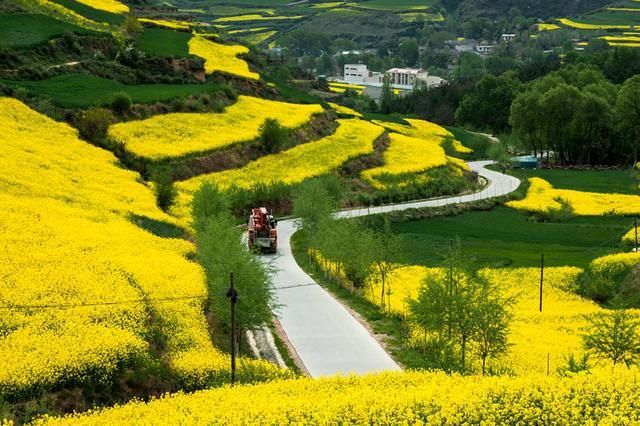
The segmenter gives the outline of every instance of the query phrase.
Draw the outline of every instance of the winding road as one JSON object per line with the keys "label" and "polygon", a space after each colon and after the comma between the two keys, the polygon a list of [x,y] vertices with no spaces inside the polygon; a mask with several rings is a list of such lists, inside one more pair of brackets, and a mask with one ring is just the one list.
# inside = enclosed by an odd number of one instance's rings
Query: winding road
{"label": "winding road", "polygon": [[[273,279],[277,303],[282,306],[277,313],[282,327],[295,351],[309,373],[313,377],[349,373],[362,374],[390,370],[399,370],[400,368],[370,333],[364,325],[351,315],[346,308],[299,267],[292,254],[290,240],[298,228],[294,219],[280,221],[278,226],[279,242],[278,255],[262,257],[275,270]],[[480,192],[459,196],[427,200],[394,205],[339,211],[335,216],[341,218],[358,217],[373,214],[416,208],[444,206],[449,204],[464,203],[505,195],[519,188],[520,181],[513,177],[486,169],[491,161],[469,162],[471,169],[487,180],[488,184]]]}

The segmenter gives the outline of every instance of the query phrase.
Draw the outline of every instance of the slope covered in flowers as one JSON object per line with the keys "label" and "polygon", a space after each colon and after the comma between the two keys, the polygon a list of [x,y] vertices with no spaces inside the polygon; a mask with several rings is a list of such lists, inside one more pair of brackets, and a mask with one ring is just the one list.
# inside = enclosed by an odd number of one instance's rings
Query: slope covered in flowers
{"label": "slope covered in flowers", "polygon": [[212,182],[224,190],[233,187],[245,189],[250,189],[258,182],[263,185],[276,184],[294,185],[308,179],[327,174],[336,169],[352,158],[372,153],[374,149],[374,141],[383,134],[384,129],[369,122],[356,119],[338,120],[339,126],[335,133],[316,141],[300,145],[278,154],[268,155],[248,164],[244,167],[196,177],[176,184],[179,191],[177,205],[173,211],[178,217],[184,217],[188,215],[191,198],[203,182]]}
{"label": "slope covered in flowers", "polygon": [[425,372],[390,373],[361,377],[326,378],[318,380],[306,379],[204,391],[189,395],[176,395],[146,403],[134,403],[104,411],[58,419],[44,419],[36,424],[59,425],[145,424],[236,425],[259,424],[283,425],[294,424],[332,425],[341,424],[383,425],[404,424],[427,424],[450,425],[473,424],[633,424],[640,421],[640,405],[636,396],[640,389],[640,372],[635,368],[629,371],[621,367],[612,372],[611,368],[562,378],[557,376],[491,377],[467,377]]}
{"label": "slope covered in flowers", "polygon": [[[390,138],[390,145],[383,155],[384,165],[363,172],[362,176],[374,186],[379,189],[384,189],[389,186],[398,184],[402,186],[429,179],[417,175],[430,169],[445,166],[450,163],[450,158],[446,156],[443,147],[433,141],[410,137],[397,133],[391,133]],[[454,163],[462,168],[467,168],[466,164]]]}
{"label": "slope covered in flowers", "polygon": [[120,123],[112,126],[109,130],[110,137],[124,145],[125,149],[139,157],[155,160],[177,157],[224,148],[234,144],[251,141],[259,136],[259,129],[267,118],[277,119],[283,127],[294,128],[301,126],[310,120],[313,115],[323,111],[321,105],[302,105],[268,100],[246,96],[240,96],[235,104],[230,106],[222,113],[178,113],[159,115],[144,120]]}
{"label": "slope covered in flowers", "polygon": [[554,188],[550,183],[540,178],[534,177],[529,179],[530,185],[526,198],[520,200],[508,202],[507,205],[518,210],[537,213],[546,213],[563,208],[562,203],[568,204],[574,214],[582,216],[596,216],[612,214],[619,215],[635,215],[640,214],[640,196],[634,195],[587,192]]}
{"label": "slope covered in flowers", "polygon": [[78,2],[95,9],[102,10],[108,12],[119,14],[128,13],[129,11],[129,7],[117,0],[77,0]]}
{"label": "slope covered in flowers", "polygon": [[258,80],[260,75],[250,70],[247,62],[237,57],[250,51],[248,48],[242,45],[226,45],[214,42],[199,36],[194,36],[189,42],[189,53],[200,57],[205,60],[205,70],[208,75],[214,72],[223,72],[254,80]]}
{"label": "slope covered in flowers", "polygon": [[375,123],[384,127],[393,132],[399,133],[403,135],[442,145],[448,139],[453,140],[453,147],[455,151],[461,154],[468,154],[473,152],[470,148],[466,147],[459,141],[454,138],[453,134],[446,129],[434,123],[428,121],[416,119],[404,119],[410,126],[403,125],[398,123],[374,120]]}
{"label": "slope covered in flowers", "polygon": [[200,266],[187,259],[194,248],[188,241],[157,237],[132,223],[133,216],[171,223],[175,220],[158,209],[152,192],[139,182],[137,174],[120,168],[112,154],[79,141],[75,130],[35,112],[16,100],[0,97],[0,136],[3,148],[0,152],[0,275],[0,380],[0,395],[25,396],[59,385],[107,380],[121,367],[145,360],[149,355],[148,336],[160,336],[165,347],[163,360],[186,384],[193,385],[226,370],[226,357],[211,345],[203,310],[207,290]]}

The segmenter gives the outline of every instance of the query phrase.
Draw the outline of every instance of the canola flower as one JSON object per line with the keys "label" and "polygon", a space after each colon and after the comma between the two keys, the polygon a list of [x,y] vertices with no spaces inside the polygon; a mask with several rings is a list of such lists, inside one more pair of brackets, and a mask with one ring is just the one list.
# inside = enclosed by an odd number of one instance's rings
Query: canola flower
{"label": "canola flower", "polygon": [[556,189],[548,182],[540,178],[534,177],[529,179],[530,185],[526,198],[506,203],[506,205],[515,209],[535,213],[548,213],[563,208],[562,203],[566,203],[571,207],[574,214],[581,216],[620,215],[635,215],[640,214],[640,196],[634,195],[586,192],[572,190]]}
{"label": "canola flower", "polygon": [[179,30],[189,30],[192,24],[188,22],[180,21],[176,20],[160,19],[142,18],[138,18],[139,22],[165,28]]}
{"label": "canola flower", "polygon": [[239,45],[226,45],[214,42],[202,37],[196,35],[188,41],[189,53],[200,57],[205,60],[205,73],[210,74],[217,72],[222,72],[253,80],[260,80],[260,75],[250,70],[247,62],[237,56],[248,53],[249,49],[245,46]]}
{"label": "canola flower", "polygon": [[[196,249],[188,241],[157,237],[134,224],[140,217],[175,224],[175,219],[158,209],[152,191],[140,182],[137,174],[120,168],[114,155],[80,141],[75,130],[34,111],[15,99],[0,98],[0,131],[3,148],[0,152],[0,273],[0,303],[13,309],[0,309],[0,396],[30,395],[66,383],[97,382],[108,379],[120,368],[147,358],[150,314],[155,318],[154,326],[165,342],[165,361],[186,386],[197,386],[226,370],[227,357],[211,344],[203,310],[207,289],[201,267],[187,258]],[[247,363],[247,375],[254,369],[264,375],[282,376],[278,369]]]}
{"label": "canola flower", "polygon": [[551,23],[539,23],[541,24],[537,24],[538,31],[552,31],[560,29],[561,27],[555,24]]}
{"label": "canola flower", "polygon": [[109,136],[118,142],[123,144],[126,150],[140,157],[153,160],[173,158],[225,148],[232,145],[251,141],[258,137],[260,127],[268,117],[278,120],[282,126],[292,129],[301,126],[310,120],[313,115],[323,112],[321,105],[301,105],[268,100],[246,96],[240,96],[235,104],[228,107],[221,113],[178,113],[159,115],[143,120],[115,124],[109,128]]}
{"label": "canola flower", "polygon": [[334,134],[313,142],[300,145],[280,153],[266,156],[254,161],[239,169],[234,169],[200,176],[175,184],[178,191],[176,205],[172,211],[177,217],[188,218],[192,196],[204,182],[212,182],[224,190],[234,187],[242,189],[252,189],[256,184],[267,185],[273,184],[294,185],[308,179],[328,174],[338,168],[351,159],[372,153],[374,149],[374,141],[384,133],[384,129],[369,122],[355,119],[338,120],[339,126]]}
{"label": "canola flower", "polygon": [[407,136],[428,141],[436,141],[441,145],[448,139],[453,139],[453,147],[455,151],[461,154],[468,154],[473,152],[473,150],[465,146],[459,141],[454,138],[453,134],[444,128],[434,123],[423,120],[415,119],[403,119],[410,125],[406,126],[398,123],[374,120],[375,123],[380,125],[391,131]]}
{"label": "canola flower", "polygon": [[558,22],[567,27],[576,29],[587,30],[597,30],[618,29],[622,29],[637,28],[629,25],[618,25],[596,24],[592,24],[574,21],[568,18],[559,18]]}
{"label": "canola flower", "polygon": [[95,9],[101,10],[112,13],[119,14],[129,13],[129,7],[119,1],[115,0],[77,0],[78,2]]}
{"label": "canola flower", "polygon": [[102,32],[106,32],[110,30],[110,26],[106,23],[94,21],[83,16],[74,11],[63,6],[62,5],[50,0],[14,0],[16,4],[22,7],[29,12],[43,14],[62,21],[73,24],[86,29]]}
{"label": "canola flower", "polygon": [[393,132],[390,136],[390,145],[383,155],[384,165],[379,167],[367,170],[362,173],[363,178],[379,189],[384,189],[395,184],[406,185],[416,181],[420,178],[418,174],[434,168],[446,166],[449,162],[449,158],[437,141],[418,139]]}
{"label": "canola flower", "polygon": [[290,20],[296,20],[304,17],[299,15],[295,16],[277,16],[271,15],[265,16],[257,14],[244,14],[246,15],[241,15],[226,17],[217,18],[214,22],[221,23],[248,22],[246,21],[267,21]]}
{"label": "canola flower", "polygon": [[248,386],[228,387],[187,394],[170,395],[147,403],[135,402],[109,409],[57,418],[45,417],[33,423],[37,425],[58,425],[81,426],[112,424],[127,425],[187,424],[191,425],[304,424],[324,425],[349,424],[377,425],[410,424],[422,425],[501,424],[632,424],[640,422],[640,414],[636,396],[640,390],[640,372],[635,368],[621,368],[594,369],[590,374],[582,373],[566,377],[531,375],[520,377],[490,377],[450,375],[440,372],[398,372],[364,376],[289,380]]}
{"label": "canola flower", "polygon": [[343,115],[362,118],[363,116],[362,114],[355,110],[351,108],[347,107],[334,103],[329,102],[328,105],[338,113],[338,114]]}

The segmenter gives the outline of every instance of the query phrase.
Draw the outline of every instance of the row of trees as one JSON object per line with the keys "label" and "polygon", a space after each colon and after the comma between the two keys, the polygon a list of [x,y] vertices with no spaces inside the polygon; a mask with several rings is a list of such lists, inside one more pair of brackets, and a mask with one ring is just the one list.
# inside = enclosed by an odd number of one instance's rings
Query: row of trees
{"label": "row of trees", "polygon": [[234,272],[236,289],[239,295],[236,322],[239,336],[245,331],[263,326],[271,321],[273,313],[277,309],[272,290],[271,271],[261,263],[257,257],[247,250],[242,238],[242,229],[236,226],[235,220],[231,213],[228,199],[213,184],[204,183],[194,196],[192,212],[194,227],[196,232],[197,254],[198,260],[205,270],[209,294],[209,309],[218,326],[216,333],[231,334],[231,321],[229,305],[226,295],[229,284],[230,273]]}
{"label": "row of trees", "polygon": [[456,113],[457,121],[481,128],[487,128],[494,132],[507,132],[511,129],[525,149],[540,155],[544,154],[561,165],[572,164],[625,164],[632,160],[637,162],[640,145],[640,76],[629,77],[621,86],[611,83],[596,67],[585,65],[575,65],[566,67],[526,84],[522,83],[515,73],[509,72],[497,77],[492,75],[484,77],[469,94],[464,96]]}

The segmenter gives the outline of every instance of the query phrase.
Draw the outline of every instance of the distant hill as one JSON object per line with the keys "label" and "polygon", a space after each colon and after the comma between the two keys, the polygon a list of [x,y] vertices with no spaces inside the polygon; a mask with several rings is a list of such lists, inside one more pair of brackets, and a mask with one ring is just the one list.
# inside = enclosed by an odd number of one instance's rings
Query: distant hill
{"label": "distant hill", "polygon": [[545,19],[556,16],[570,16],[584,13],[616,2],[609,0],[540,0],[536,1],[524,0],[441,0],[441,4],[451,11],[457,10],[464,16],[470,17],[479,15],[492,16],[501,16],[509,13],[510,9],[517,7],[524,16]]}

